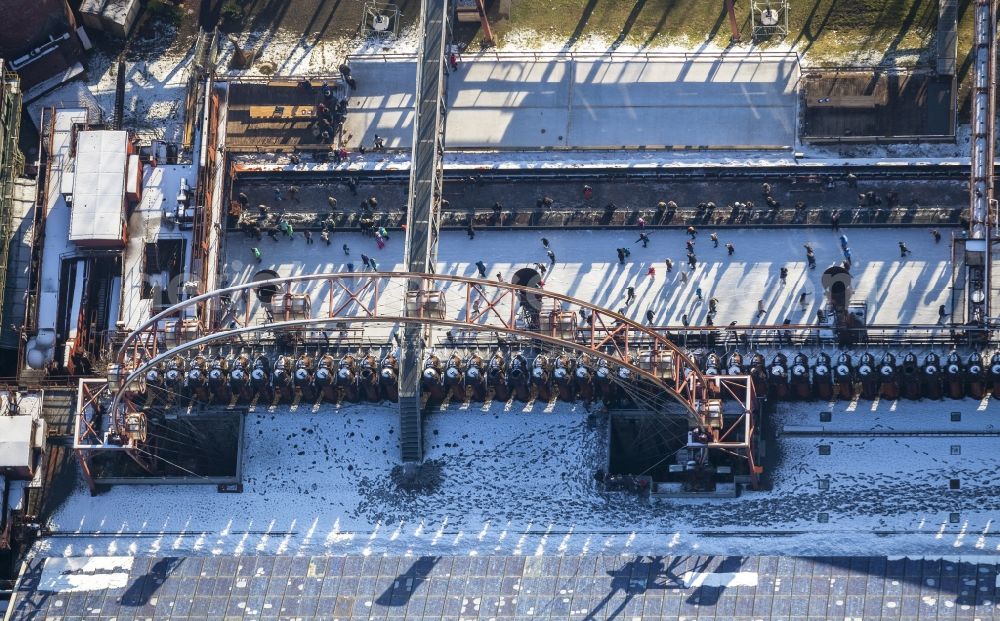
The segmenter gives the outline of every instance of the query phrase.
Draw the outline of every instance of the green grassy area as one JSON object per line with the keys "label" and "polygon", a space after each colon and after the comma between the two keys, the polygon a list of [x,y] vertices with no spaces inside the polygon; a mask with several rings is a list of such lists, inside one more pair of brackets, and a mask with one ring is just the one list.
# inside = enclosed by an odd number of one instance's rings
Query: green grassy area
{"label": "green grassy area", "polygon": [[[562,42],[570,46],[576,41],[594,36],[628,46],[655,47],[670,45],[695,46],[707,42],[723,47],[729,44],[731,31],[723,0],[512,0],[510,19],[499,22],[494,30],[501,45],[515,35],[518,41],[524,41],[524,31],[534,31],[542,40]],[[789,0],[788,36],[773,37],[762,45],[791,45],[817,62],[866,62],[896,59],[901,63],[913,63],[932,41],[937,20],[938,4],[936,0]],[[750,0],[737,0],[736,16],[744,41],[750,40]]]}
{"label": "green grassy area", "polygon": [[[692,48],[708,43],[721,47],[730,45],[731,31],[724,0],[511,0],[510,18],[497,21],[493,28],[499,45],[560,44],[569,49],[595,37],[610,44],[644,48],[654,48],[674,45]],[[840,65],[918,67],[932,65],[936,51],[934,47],[939,5],[937,0],[789,0],[788,34],[757,42],[763,47],[791,47],[804,55],[807,62],[814,65]],[[960,122],[967,118],[971,76],[971,52],[973,32],[972,0],[960,0],[958,53],[959,105]],[[743,44],[751,41],[750,0],[736,0],[736,14]]]}

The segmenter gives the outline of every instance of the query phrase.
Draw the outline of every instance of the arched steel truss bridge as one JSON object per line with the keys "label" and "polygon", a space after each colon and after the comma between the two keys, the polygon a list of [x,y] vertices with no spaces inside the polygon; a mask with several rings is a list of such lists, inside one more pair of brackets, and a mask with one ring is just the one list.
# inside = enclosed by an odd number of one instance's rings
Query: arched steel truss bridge
{"label": "arched steel truss bridge", "polygon": [[[300,275],[256,281],[223,288],[183,300],[145,321],[122,341],[105,385],[81,384],[74,447],[88,477],[87,458],[94,450],[125,450],[142,465],[144,459],[137,454],[125,420],[142,409],[132,397],[142,392],[145,372],[177,354],[237,341],[247,335],[295,333],[299,339],[321,342],[326,333],[343,329],[348,324],[362,323],[367,331],[386,324],[385,341],[390,342],[390,330],[397,325],[420,325],[459,332],[492,332],[521,342],[533,341],[546,347],[588,356],[623,371],[613,375],[616,382],[644,386],[632,395],[638,405],[664,415],[676,416],[677,407],[667,407],[671,399],[682,406],[691,427],[706,429],[712,440],[703,446],[745,459],[753,487],[761,471],[753,451],[757,421],[757,404],[752,380],[747,376],[705,376],[685,352],[653,329],[593,303],[534,287],[448,275],[371,272],[343,272]],[[95,427],[86,413],[95,399],[111,399],[105,428]],[[274,291],[271,301],[266,303],[257,291]],[[724,415],[723,410],[735,411],[735,415]],[[581,309],[588,319],[581,321]]]}

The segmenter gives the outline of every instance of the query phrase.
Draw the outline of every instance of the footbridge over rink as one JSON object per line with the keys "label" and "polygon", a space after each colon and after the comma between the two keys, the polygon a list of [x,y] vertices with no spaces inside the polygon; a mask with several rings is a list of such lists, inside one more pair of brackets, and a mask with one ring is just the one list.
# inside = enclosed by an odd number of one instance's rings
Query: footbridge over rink
{"label": "footbridge over rink", "polygon": [[[688,429],[698,429],[696,445],[686,444],[693,453],[719,451],[744,460],[753,487],[761,471],[754,454],[757,407],[752,380],[742,376],[706,377],[686,353],[656,331],[592,303],[529,286],[444,275],[375,272],[311,274],[265,280],[225,288],[187,299],[150,318],[124,339],[104,387],[81,396],[75,445],[83,462],[92,451],[141,449],[143,426],[145,377],[177,354],[198,353],[210,358],[223,346],[240,346],[249,337],[266,334],[275,342],[307,343],[321,351],[329,333],[357,323],[368,332],[382,326],[386,344],[398,327],[421,322],[438,331],[492,333],[519,344],[530,343],[546,351],[565,352],[592,361],[593,371],[605,366],[610,379],[628,393],[634,403],[653,414],[676,417],[678,411],[686,413]],[[108,403],[106,422],[95,425],[85,405],[101,399]],[[416,278],[422,285],[416,292],[407,287]]]}

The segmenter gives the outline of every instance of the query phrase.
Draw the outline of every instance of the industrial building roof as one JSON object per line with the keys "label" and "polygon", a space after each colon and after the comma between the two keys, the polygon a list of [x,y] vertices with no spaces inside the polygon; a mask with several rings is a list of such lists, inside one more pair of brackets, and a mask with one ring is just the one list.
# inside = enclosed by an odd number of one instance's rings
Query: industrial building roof
{"label": "industrial building roof", "polygon": [[75,173],[69,239],[74,242],[121,241],[123,222],[122,213],[124,201],[128,136],[126,131],[81,131],[77,139]]}
{"label": "industrial building roof", "polygon": [[32,430],[32,416],[0,416],[0,468],[25,468],[30,466],[31,460]]}

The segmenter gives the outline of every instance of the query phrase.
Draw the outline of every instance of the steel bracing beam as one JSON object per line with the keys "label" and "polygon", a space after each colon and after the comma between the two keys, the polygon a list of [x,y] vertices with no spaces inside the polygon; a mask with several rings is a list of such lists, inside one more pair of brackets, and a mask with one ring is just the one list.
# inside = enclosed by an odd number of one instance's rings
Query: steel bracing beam
{"label": "steel bracing beam", "polygon": [[[592,303],[532,287],[447,275],[396,273],[334,273],[302,275],[228,287],[190,298],[150,318],[125,338],[116,358],[115,395],[112,408],[111,426],[120,433],[131,395],[140,390],[145,371],[181,352],[226,343],[237,344],[243,334],[297,332],[311,339],[338,324],[379,324],[447,328],[457,331],[486,332],[508,335],[525,343],[532,341],[550,349],[585,354],[626,371],[635,379],[634,386],[661,415],[671,415],[663,396],[682,404],[690,425],[710,428],[708,404],[713,398],[735,398],[746,415],[715,430],[712,448],[738,454],[749,462],[751,472],[758,472],[751,449],[756,407],[749,377],[706,378],[685,352],[656,330]],[[264,313],[265,306],[250,293],[263,287],[277,289],[282,300],[311,291],[325,292],[305,306],[308,310],[294,317],[287,313]],[[203,316],[196,331],[178,332],[180,318],[189,317],[191,308],[220,308],[214,316]],[[417,279],[418,291],[439,293],[433,305],[415,304],[410,287]],[[225,329],[234,317],[240,318],[235,329]],[[80,443],[94,448],[94,437]],[[226,307],[222,300],[238,300]]]}
{"label": "steel bracing beam", "polygon": [[[408,198],[407,227],[404,251],[404,262],[409,272],[417,274],[433,273],[437,254],[443,176],[445,83],[445,55],[448,27],[446,13],[447,0],[421,0],[421,32],[416,81],[416,108],[413,129],[411,167]],[[400,345],[399,368],[399,401],[402,458],[405,463],[422,461],[422,426],[419,381],[428,329],[420,324],[405,324]],[[413,278],[408,282],[407,291],[418,295],[424,284],[423,279]]]}

